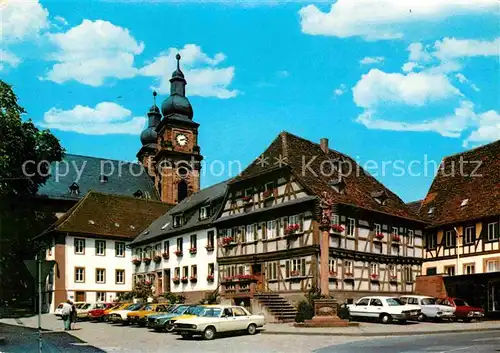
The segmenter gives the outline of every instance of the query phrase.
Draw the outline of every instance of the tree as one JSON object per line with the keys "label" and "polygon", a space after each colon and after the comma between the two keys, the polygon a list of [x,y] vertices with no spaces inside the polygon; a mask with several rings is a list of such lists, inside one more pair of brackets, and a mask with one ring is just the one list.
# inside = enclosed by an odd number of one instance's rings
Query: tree
{"label": "tree", "polygon": [[23,121],[22,117],[26,114],[25,109],[18,104],[18,100],[11,86],[0,79],[0,233],[0,298],[8,300],[20,293],[26,293],[28,284],[32,280],[28,275],[22,260],[27,259],[32,259],[39,249],[30,239],[44,230],[55,220],[53,214],[37,209],[33,200],[40,186],[44,184],[49,177],[49,169],[50,163],[61,160],[64,155],[64,151],[56,137],[48,130],[39,130],[31,120]]}

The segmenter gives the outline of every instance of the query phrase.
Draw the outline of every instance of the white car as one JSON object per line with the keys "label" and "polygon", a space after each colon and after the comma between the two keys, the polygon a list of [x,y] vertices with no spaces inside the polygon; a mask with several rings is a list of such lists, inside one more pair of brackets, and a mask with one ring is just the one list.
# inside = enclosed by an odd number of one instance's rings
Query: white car
{"label": "white car", "polygon": [[[65,303],[60,303],[57,307],[54,312],[54,315],[57,317],[62,318],[62,312],[63,304]],[[75,308],[76,308],[78,312],[78,309],[83,305],[87,303],[83,302],[74,302]]]}
{"label": "white car", "polygon": [[251,315],[245,308],[238,306],[217,306],[208,306],[202,314],[195,318],[177,320],[174,325],[174,331],[179,332],[184,339],[190,338],[195,335],[200,335],[207,340],[212,340],[217,333],[235,331],[245,331],[252,335],[256,333],[258,328],[264,326],[264,315]]}
{"label": "white car", "polygon": [[373,297],[364,297],[360,299],[354,304],[347,305],[349,312],[349,316],[352,318],[362,318],[360,317],[376,319],[385,324],[391,323],[394,319],[404,324],[407,320],[416,320],[421,313],[420,307],[416,305],[408,305],[402,304],[400,300],[392,297],[375,296]]}
{"label": "white car", "polygon": [[418,321],[424,321],[427,319],[452,319],[455,317],[454,312],[454,308],[450,306],[446,305],[438,304],[438,300],[436,298],[425,296],[409,295],[400,297],[400,301],[404,304],[408,304],[417,305],[421,308],[421,313],[418,317]]}
{"label": "white car", "polygon": [[129,324],[129,317],[126,315],[132,311],[140,310],[144,305],[144,303],[135,303],[137,304],[132,304],[122,310],[115,310],[110,312],[108,316],[108,321],[111,322],[119,322],[123,324]]}

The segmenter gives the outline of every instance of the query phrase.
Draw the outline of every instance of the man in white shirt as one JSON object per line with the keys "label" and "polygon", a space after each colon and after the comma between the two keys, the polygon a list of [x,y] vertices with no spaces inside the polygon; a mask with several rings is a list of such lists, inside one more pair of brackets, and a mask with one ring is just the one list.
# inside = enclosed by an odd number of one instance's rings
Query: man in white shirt
{"label": "man in white shirt", "polygon": [[61,314],[64,324],[64,330],[70,330],[71,320],[71,315],[72,305],[70,300],[67,300],[64,304],[63,302],[63,306],[61,310]]}

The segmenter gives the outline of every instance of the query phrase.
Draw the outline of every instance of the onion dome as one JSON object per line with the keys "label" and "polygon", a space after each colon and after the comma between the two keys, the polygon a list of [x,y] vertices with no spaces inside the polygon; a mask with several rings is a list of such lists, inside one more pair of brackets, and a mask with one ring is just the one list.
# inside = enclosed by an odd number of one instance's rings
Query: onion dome
{"label": "onion dome", "polygon": [[153,144],[157,142],[157,135],[156,128],[159,124],[161,119],[160,109],[156,106],[156,99],[157,93],[153,91],[153,106],[149,109],[148,116],[148,127],[144,130],[142,132],[140,137],[142,145]]}
{"label": "onion dome", "polygon": [[172,74],[172,78],[170,79],[171,87],[171,91],[170,96],[165,99],[162,104],[161,109],[164,118],[169,115],[174,114],[186,115],[191,120],[193,116],[193,110],[191,105],[189,101],[185,95],[185,87],[187,83],[184,77],[184,75],[180,68],[180,61],[181,57],[179,53],[176,56],[177,62],[177,66],[176,70]]}

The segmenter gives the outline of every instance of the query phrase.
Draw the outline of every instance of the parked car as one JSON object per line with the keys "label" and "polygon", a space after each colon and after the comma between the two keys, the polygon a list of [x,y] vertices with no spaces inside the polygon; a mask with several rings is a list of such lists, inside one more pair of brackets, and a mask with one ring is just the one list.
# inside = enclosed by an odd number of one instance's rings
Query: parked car
{"label": "parked car", "polygon": [[470,306],[465,300],[458,298],[449,297],[442,299],[439,303],[443,305],[448,305],[454,308],[454,313],[455,319],[460,319],[466,322],[470,322],[475,319],[480,320],[484,315],[484,311],[482,308]]}
{"label": "parked car", "polygon": [[105,315],[105,311],[108,309],[117,307],[117,305],[112,303],[100,303],[100,305],[98,305],[93,309],[88,311],[87,316],[89,320],[96,321],[101,321],[104,319]]}
{"label": "parked car", "polygon": [[125,309],[131,305],[133,303],[127,302],[129,303],[120,303],[111,308],[104,310],[103,315],[103,321],[107,322],[108,320],[109,322],[109,314],[113,311],[121,310]]}
{"label": "parked car", "polygon": [[[60,303],[55,310],[54,313],[55,316],[61,318],[62,316],[62,312],[63,304],[65,303]],[[75,302],[72,304],[74,304],[77,310],[86,303],[84,302]]]}
{"label": "parked car", "polygon": [[147,315],[160,312],[165,313],[167,312],[167,306],[163,304],[147,304],[139,310],[128,312],[127,317],[131,324],[137,324],[144,327],[147,323]]}
{"label": "parked car", "polygon": [[349,312],[349,318],[361,318],[376,319],[385,324],[391,323],[394,319],[401,323],[404,323],[408,320],[416,320],[421,313],[420,307],[416,305],[402,304],[400,300],[396,298],[380,296],[376,296],[372,297],[364,297],[360,299],[354,304],[347,305]]}
{"label": "parked car", "polygon": [[107,306],[112,306],[112,303],[86,303],[77,309],[77,317],[80,321],[81,320],[89,319],[89,313],[91,310],[104,308]]}
{"label": "parked car", "polygon": [[421,312],[417,319],[422,322],[428,319],[435,320],[450,319],[454,318],[454,308],[448,305],[438,304],[438,299],[432,297],[426,296],[409,295],[407,296],[403,296],[398,299],[404,304],[419,305]]}
{"label": "parked car", "polygon": [[156,331],[161,331],[172,332],[174,327],[173,328],[173,323],[180,317],[193,317],[201,313],[204,308],[200,306],[196,305],[181,305],[172,311],[163,315],[158,315],[153,318],[148,318],[148,326]]}
{"label": "parked car", "polygon": [[175,322],[174,326],[174,330],[180,333],[183,339],[190,338],[195,335],[201,335],[204,339],[209,340],[213,339],[217,333],[235,332],[240,331],[245,331],[252,335],[256,333],[258,328],[264,326],[264,315],[253,315],[244,308],[239,306],[219,306],[207,306],[202,313],[197,317],[186,319],[180,319]]}
{"label": "parked car", "polygon": [[124,325],[130,324],[129,323],[127,314],[132,311],[137,311],[146,305],[143,303],[137,303],[135,304],[131,304],[123,309],[111,311],[108,316],[108,321],[114,323],[121,323]]}

